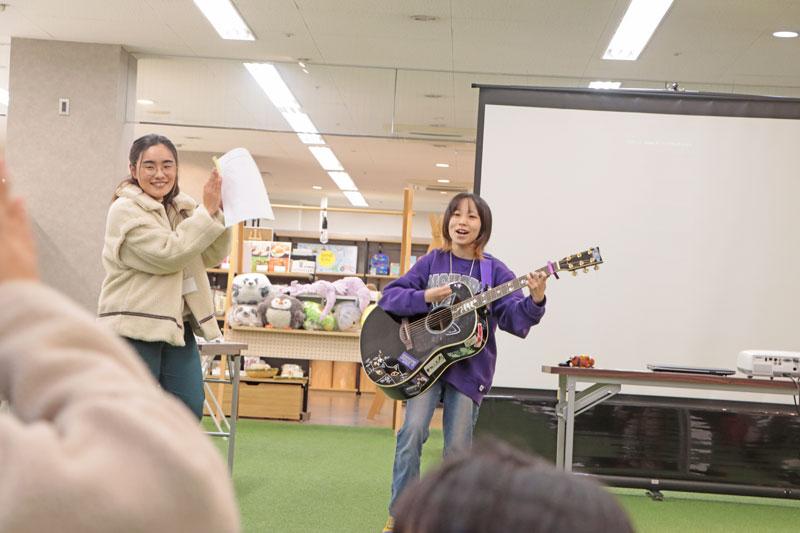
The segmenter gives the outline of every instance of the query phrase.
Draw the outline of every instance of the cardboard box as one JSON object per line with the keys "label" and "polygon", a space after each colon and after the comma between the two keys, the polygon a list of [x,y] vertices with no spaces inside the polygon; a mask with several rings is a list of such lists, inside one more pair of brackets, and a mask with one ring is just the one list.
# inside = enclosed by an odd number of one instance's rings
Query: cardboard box
{"label": "cardboard box", "polygon": [[282,273],[289,272],[291,252],[291,242],[272,241],[268,266],[268,272]]}
{"label": "cardboard box", "polygon": [[313,274],[315,271],[316,263],[314,260],[298,259],[291,259],[291,272],[296,273],[309,273]]}

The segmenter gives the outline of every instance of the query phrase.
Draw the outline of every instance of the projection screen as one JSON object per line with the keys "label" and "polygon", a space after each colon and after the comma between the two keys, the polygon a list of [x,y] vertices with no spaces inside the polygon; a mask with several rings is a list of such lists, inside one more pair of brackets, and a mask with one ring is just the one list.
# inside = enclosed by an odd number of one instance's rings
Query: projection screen
{"label": "projection screen", "polygon": [[[546,316],[525,340],[499,332],[495,386],[541,389],[557,389],[557,378],[540,372],[542,364],[554,365],[575,354],[590,354],[601,368],[643,370],[651,362],[735,368],[737,354],[744,349],[800,350],[800,277],[795,271],[800,263],[800,99],[638,91],[608,91],[480,86],[480,95],[475,190],[488,201],[493,213],[494,229],[488,250],[519,274],[591,246],[599,246],[605,262],[598,271],[548,280]],[[628,387],[622,392],[784,403],[792,399],[780,396]]]}

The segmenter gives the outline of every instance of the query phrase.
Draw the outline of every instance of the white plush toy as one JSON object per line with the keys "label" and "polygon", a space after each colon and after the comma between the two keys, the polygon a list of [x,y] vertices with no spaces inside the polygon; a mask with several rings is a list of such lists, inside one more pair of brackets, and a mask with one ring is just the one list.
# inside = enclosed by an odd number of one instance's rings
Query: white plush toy
{"label": "white plush toy", "polygon": [[256,305],[262,302],[266,297],[269,292],[271,284],[266,275],[259,273],[238,274],[233,281],[232,301],[236,304],[247,304]]}
{"label": "white plush toy", "polygon": [[348,301],[336,304],[333,312],[339,330],[344,331],[348,331],[357,329],[360,323],[362,313],[356,304]]}
{"label": "white plush toy", "polygon": [[230,310],[228,316],[228,324],[231,326],[244,326],[261,327],[264,325],[259,317],[257,307],[256,305],[242,304],[235,304]]}

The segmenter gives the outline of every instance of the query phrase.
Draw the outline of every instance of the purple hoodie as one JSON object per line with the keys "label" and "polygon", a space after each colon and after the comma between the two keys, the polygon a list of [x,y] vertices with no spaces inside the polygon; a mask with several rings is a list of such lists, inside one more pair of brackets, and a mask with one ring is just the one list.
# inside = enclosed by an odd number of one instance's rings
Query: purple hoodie
{"label": "purple hoodie", "polygon": [[[489,326],[490,334],[486,345],[483,350],[474,356],[455,363],[445,371],[441,378],[478,404],[490,389],[495,369],[496,359],[495,331],[498,325],[502,330],[523,338],[527,336],[530,327],[538,323],[544,314],[546,300],[539,306],[519,290],[503,297],[490,304]],[[419,259],[406,274],[386,286],[378,305],[386,311],[399,316],[409,316],[428,313],[432,306],[424,301],[424,290],[458,281],[467,284],[475,294],[482,290],[480,261],[463,259],[442,250],[436,249]],[[485,258],[491,265],[491,286],[499,285],[517,277],[504,263],[488,254],[484,253]]]}

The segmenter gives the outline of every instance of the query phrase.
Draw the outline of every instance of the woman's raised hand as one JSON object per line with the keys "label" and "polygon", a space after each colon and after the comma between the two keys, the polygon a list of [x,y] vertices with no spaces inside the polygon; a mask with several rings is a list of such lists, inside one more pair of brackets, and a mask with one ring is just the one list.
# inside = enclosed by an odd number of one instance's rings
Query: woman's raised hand
{"label": "woman's raised hand", "polygon": [[221,189],[222,179],[215,167],[212,171],[211,175],[204,186],[203,195],[203,204],[210,215],[215,215],[222,207],[222,200]]}
{"label": "woman's raised hand", "polygon": [[29,220],[23,202],[20,198],[13,199],[9,198],[9,186],[7,173],[4,161],[0,160],[0,282],[16,280],[38,280],[37,256]]}

